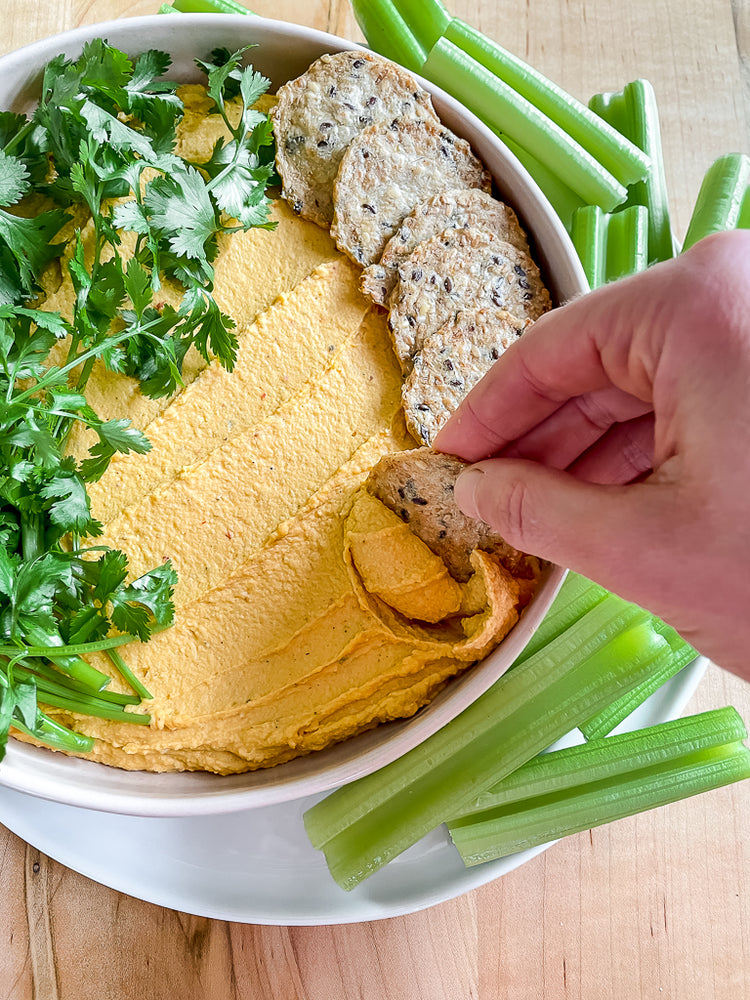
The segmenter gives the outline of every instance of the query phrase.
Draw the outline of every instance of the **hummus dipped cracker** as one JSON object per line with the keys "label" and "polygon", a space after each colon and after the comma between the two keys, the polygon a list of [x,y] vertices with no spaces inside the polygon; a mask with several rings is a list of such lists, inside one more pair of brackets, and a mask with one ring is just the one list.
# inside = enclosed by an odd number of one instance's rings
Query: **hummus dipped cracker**
{"label": "hummus dipped cracker", "polygon": [[380,259],[388,241],[401,225],[405,217],[422,201],[449,188],[479,188],[489,192],[491,185],[490,175],[466,141],[457,137],[438,121],[402,116],[391,121],[380,122],[364,129],[352,142],[343,157],[334,184],[334,215],[331,233],[338,247],[356,262],[366,266]]}
{"label": "hummus dipped cracker", "polygon": [[399,281],[391,296],[389,319],[395,351],[405,371],[410,370],[413,357],[420,350],[428,336],[439,329],[462,309],[492,307],[507,310],[520,319],[536,319],[551,307],[551,300],[537,267],[530,255],[490,233],[474,228],[446,231],[418,245],[412,254],[399,268]]}
{"label": "hummus dipped cracker", "polygon": [[437,331],[424,339],[422,347],[414,356],[412,369],[404,381],[402,399],[407,428],[417,441],[429,446],[462,400],[489,370],[502,353],[525,332],[531,321],[518,319],[506,310],[485,308],[460,312]]}
{"label": "hummus dipped cracker", "polygon": [[366,267],[362,277],[361,290],[377,304],[386,306],[390,295],[398,280],[398,268],[411,254],[419,244],[445,230],[472,227],[488,231],[522,250],[529,252],[528,241],[515,213],[510,207],[481,188],[462,188],[446,190],[417,205],[403,221],[400,228],[388,242],[379,261]]}
{"label": "hummus dipped cracker", "polygon": [[457,457],[422,448],[384,456],[372,470],[366,482],[367,490],[398,515],[429,548],[442,559],[453,577],[460,582],[466,582],[474,571],[471,556],[476,549],[496,554],[509,573],[522,578],[534,578],[537,561],[507,544],[497,532],[484,522],[467,516],[456,505],[454,497],[454,481],[467,465]]}
{"label": "hummus dipped cracker", "polygon": [[278,102],[271,115],[277,146],[276,164],[283,183],[282,193],[297,214],[327,228],[333,220],[333,184],[344,152],[359,132],[377,121],[389,121],[403,115],[439,122],[429,96],[410,74],[395,64],[363,49],[324,55],[299,77],[282,86],[278,92]]}

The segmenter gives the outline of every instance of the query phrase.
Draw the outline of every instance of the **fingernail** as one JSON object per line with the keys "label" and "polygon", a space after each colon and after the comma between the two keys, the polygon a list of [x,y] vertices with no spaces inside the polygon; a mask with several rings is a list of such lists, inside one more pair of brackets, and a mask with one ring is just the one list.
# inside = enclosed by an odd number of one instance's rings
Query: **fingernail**
{"label": "fingernail", "polygon": [[456,480],[454,497],[458,506],[468,517],[479,518],[479,514],[476,495],[480,483],[484,476],[483,470],[476,467],[471,467],[461,473]]}

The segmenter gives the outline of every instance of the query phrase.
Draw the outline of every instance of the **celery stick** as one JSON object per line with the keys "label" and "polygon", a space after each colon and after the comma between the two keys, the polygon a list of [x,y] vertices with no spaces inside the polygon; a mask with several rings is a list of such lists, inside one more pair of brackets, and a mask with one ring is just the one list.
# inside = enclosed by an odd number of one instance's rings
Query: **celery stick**
{"label": "celery stick", "polygon": [[540,754],[477,797],[453,823],[527,800],[539,800],[597,782],[614,780],[627,773],[648,768],[683,757],[696,751],[737,742],[747,738],[747,729],[734,707],[725,707],[596,740],[588,743]]}
{"label": "celery stick", "polygon": [[633,204],[609,215],[606,225],[606,262],[605,281],[611,281],[644,270],[648,265],[648,226],[649,212],[645,206]]}
{"label": "celery stick", "polygon": [[566,185],[561,182],[555,170],[546,164],[541,162],[503,133],[494,130],[500,139],[516,157],[540,188],[565,227],[569,232],[575,211],[584,204],[581,198],[577,195]]}
{"label": "celery stick", "polygon": [[445,38],[456,45],[538,109],[574,139],[622,184],[628,185],[645,177],[649,168],[648,156],[607,122],[529,65],[459,19],[455,17],[445,30]]}
{"label": "celery stick", "polygon": [[611,778],[495,810],[449,824],[451,836],[465,864],[471,866],[598,826],[750,777],[750,751],[739,741],[695,751],[673,761],[630,773],[618,780]]}
{"label": "celery stick", "polygon": [[621,92],[594,95],[589,102],[589,107],[646,153],[650,161],[650,167],[645,177],[629,187],[627,206],[642,205],[648,210],[648,264],[671,258],[674,252],[657,104],[653,88],[648,81],[640,79],[627,84]]}
{"label": "celery stick", "polygon": [[455,97],[494,130],[504,133],[542,162],[554,162],[561,181],[579,195],[585,203],[598,204],[607,212],[625,200],[628,191],[578,143],[532,104],[446,38],[440,38],[431,50],[422,68],[423,75]]}
{"label": "celery stick", "polygon": [[693,211],[683,245],[684,251],[699,240],[712,233],[741,227],[750,229],[750,157],[744,154],[731,153],[720,157],[706,171]]}
{"label": "celery stick", "polygon": [[209,13],[242,14],[251,15],[255,13],[235,0],[173,0],[172,5],[176,11],[184,13]]}
{"label": "celery stick", "polygon": [[742,202],[737,222],[736,228],[741,229],[750,229],[750,184],[748,184]]}
{"label": "celery stick", "polygon": [[587,740],[595,740],[606,736],[641,704],[664,684],[674,676],[697,656],[696,650],[681,638],[675,630],[658,619],[654,619],[654,628],[665,638],[669,645],[669,651],[660,663],[656,664],[652,673],[644,682],[615,700],[595,716],[583,723],[579,727]]}
{"label": "celery stick", "polygon": [[587,205],[577,210],[574,214],[570,233],[572,241],[580,260],[589,285],[592,290],[601,286],[606,280],[607,215],[596,205]]}
{"label": "celery stick", "polygon": [[414,36],[391,0],[352,0],[352,7],[358,24],[371,48],[380,54],[397,62],[413,72],[421,72],[428,52]]}
{"label": "celery stick", "polygon": [[427,51],[432,47],[451,22],[451,17],[440,0],[393,0],[394,6],[419,43]]}
{"label": "celery stick", "polygon": [[603,587],[573,572],[568,573],[548,612],[524,649],[514,662],[514,665],[524,661],[557,638],[584,615],[602,601],[608,593]]}
{"label": "celery stick", "polygon": [[666,641],[648,626],[648,614],[610,595],[548,647],[504,675],[486,694],[424,743],[378,772],[345,786],[306,812],[304,820],[312,844],[324,851],[331,874],[344,889],[350,889],[408,847],[450,815],[456,815],[482,791],[516,769],[589,716],[593,703],[602,708],[618,693],[642,681]]}
{"label": "celery stick", "polygon": [[643,180],[633,185],[629,193],[628,204],[643,205],[648,209],[648,263],[653,263],[671,258],[674,254],[674,243],[671,225],[658,110],[655,93],[649,80],[639,79],[626,84],[623,90],[628,121],[626,135],[648,155],[652,166]]}

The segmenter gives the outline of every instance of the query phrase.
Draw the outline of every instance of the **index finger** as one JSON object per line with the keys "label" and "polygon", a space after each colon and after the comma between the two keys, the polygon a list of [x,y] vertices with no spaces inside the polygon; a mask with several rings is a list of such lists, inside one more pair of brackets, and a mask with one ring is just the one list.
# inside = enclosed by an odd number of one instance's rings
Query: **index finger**
{"label": "index finger", "polygon": [[434,447],[473,462],[495,455],[548,417],[569,399],[614,385],[641,399],[650,399],[651,388],[648,363],[633,366],[631,352],[635,329],[648,323],[648,303],[652,301],[653,275],[661,269],[654,267],[651,271],[602,288],[577,299],[544,315],[500,357],[487,374],[467,396],[435,439]]}

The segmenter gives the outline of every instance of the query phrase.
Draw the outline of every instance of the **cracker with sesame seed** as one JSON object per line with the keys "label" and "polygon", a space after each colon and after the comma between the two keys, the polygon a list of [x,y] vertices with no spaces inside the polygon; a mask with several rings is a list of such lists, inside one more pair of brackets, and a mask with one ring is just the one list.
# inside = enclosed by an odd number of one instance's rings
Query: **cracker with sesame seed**
{"label": "cracker with sesame seed", "polygon": [[409,213],[422,201],[449,188],[463,187],[490,190],[491,177],[467,142],[459,138],[439,122],[403,115],[389,122],[382,121],[366,128],[354,139],[343,156],[334,185],[334,218],[331,233],[338,247],[357,263],[367,266],[380,259],[386,245]]}
{"label": "cracker with sesame seed", "polygon": [[301,76],[283,85],[278,92],[278,102],[271,115],[277,146],[276,165],[283,184],[282,193],[296,213],[328,229],[333,219],[333,184],[344,152],[358,133],[375,122],[404,115],[438,121],[430,97],[409,73],[393,63],[365,50],[354,50],[322,56]]}
{"label": "cracker with sesame seed", "polygon": [[405,371],[410,371],[414,354],[423,346],[425,339],[465,309],[492,308],[504,309],[521,319],[536,319],[551,307],[550,296],[542,281],[539,270],[530,255],[492,234],[475,228],[446,230],[418,245],[411,255],[399,268],[399,280],[390,298],[389,320],[395,351]]}
{"label": "cracker with sesame seed", "polygon": [[402,390],[402,401],[407,427],[416,440],[425,445],[431,445],[435,437],[462,400],[490,369],[506,349],[519,338],[530,324],[530,319],[520,320],[505,310],[485,308],[471,311],[463,311],[424,340],[422,347],[414,356],[412,370],[406,378]]}
{"label": "cracker with sesame seed", "polygon": [[361,290],[377,304],[386,306],[390,295],[398,280],[398,268],[410,255],[418,244],[448,229],[472,227],[488,231],[524,251],[529,252],[528,241],[515,213],[510,207],[481,188],[464,188],[444,191],[418,204],[387,243],[379,261],[368,266],[362,275]]}
{"label": "cracker with sesame seed", "polygon": [[497,532],[484,522],[467,516],[456,505],[454,497],[455,480],[468,464],[453,456],[422,448],[384,456],[372,470],[365,484],[368,491],[410,525],[415,534],[436,554],[442,558],[452,576],[460,582],[467,581],[474,571],[470,557],[475,548],[495,553],[511,574],[526,577],[535,575],[537,562],[507,544]]}

